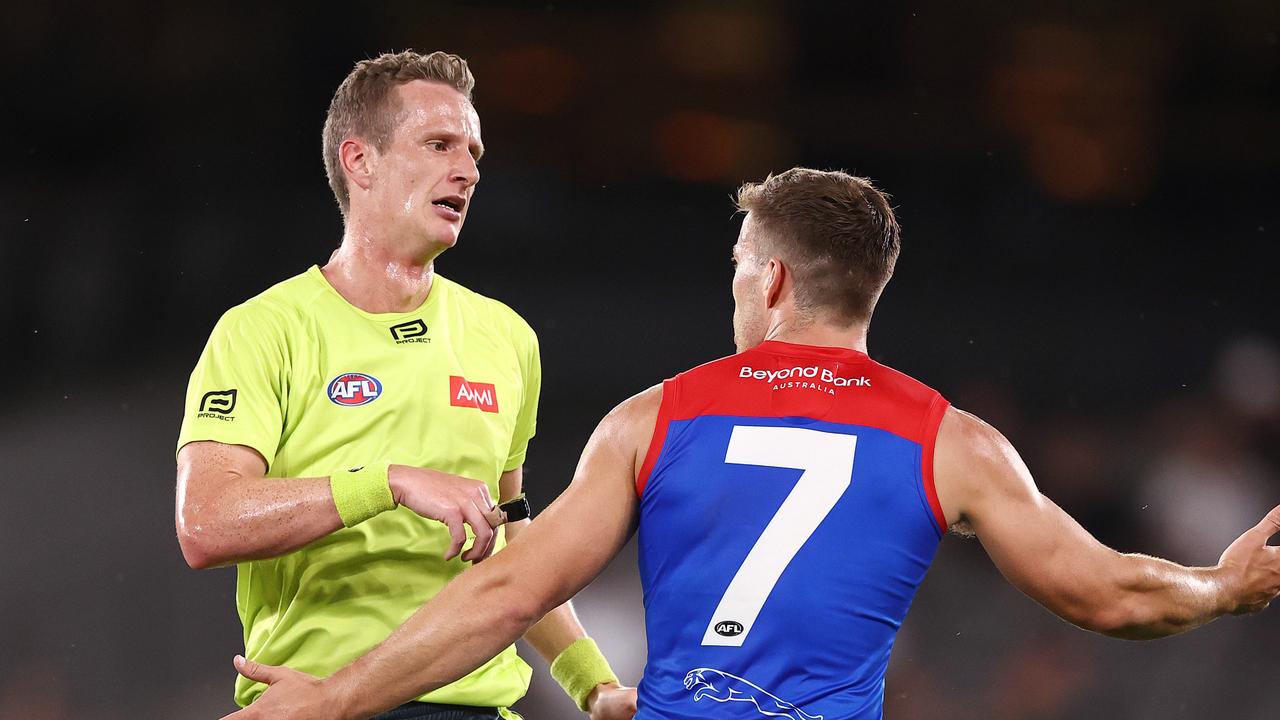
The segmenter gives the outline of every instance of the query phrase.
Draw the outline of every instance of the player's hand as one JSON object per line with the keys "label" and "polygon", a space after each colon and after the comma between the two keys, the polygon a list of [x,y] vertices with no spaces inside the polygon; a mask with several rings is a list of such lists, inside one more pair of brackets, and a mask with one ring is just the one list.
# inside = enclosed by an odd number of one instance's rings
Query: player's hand
{"label": "player's hand", "polygon": [[1280,532],[1280,507],[1276,507],[1257,525],[1244,533],[1229,546],[1221,557],[1217,568],[1230,578],[1229,611],[1234,614],[1244,614],[1262,611],[1280,592],[1280,548],[1268,545],[1269,539]]}
{"label": "player's hand", "polygon": [[588,698],[587,703],[591,720],[631,720],[637,711],[637,693],[636,688],[622,686],[616,683],[606,683],[596,687]]}
{"label": "player's hand", "polygon": [[494,528],[502,524],[502,513],[496,508],[486,483],[438,471],[401,465],[389,465],[388,478],[394,500],[423,517],[439,521],[448,526],[453,541],[444,553],[444,559],[451,559],[459,553],[467,541],[465,526],[470,526],[476,538],[472,545],[462,556],[463,561],[479,562],[491,554],[496,537]]}
{"label": "player's hand", "polygon": [[255,701],[247,707],[224,717],[223,720],[339,720],[338,703],[328,696],[328,691],[319,678],[282,666],[273,666],[251,661],[237,655],[234,660],[235,669],[246,678],[268,684],[269,688]]}

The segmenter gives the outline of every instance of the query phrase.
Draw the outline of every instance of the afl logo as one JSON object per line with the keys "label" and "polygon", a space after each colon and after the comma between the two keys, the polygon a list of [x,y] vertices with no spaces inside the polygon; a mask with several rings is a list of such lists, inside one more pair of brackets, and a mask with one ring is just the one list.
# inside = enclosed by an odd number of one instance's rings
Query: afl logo
{"label": "afl logo", "polygon": [[733,637],[739,635],[743,632],[744,627],[741,623],[734,621],[723,621],[716,624],[714,629],[717,634],[727,637]]}
{"label": "afl logo", "polygon": [[354,372],[340,375],[330,382],[327,389],[327,395],[333,403],[344,406],[357,406],[367,404],[376,399],[381,394],[382,388],[381,383],[375,378],[367,374]]}

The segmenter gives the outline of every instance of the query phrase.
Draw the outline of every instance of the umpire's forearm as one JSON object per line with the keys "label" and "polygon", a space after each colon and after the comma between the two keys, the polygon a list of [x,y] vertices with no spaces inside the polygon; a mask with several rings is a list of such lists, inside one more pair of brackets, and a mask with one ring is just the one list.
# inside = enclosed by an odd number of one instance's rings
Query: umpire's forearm
{"label": "umpire's forearm", "polygon": [[184,557],[191,567],[199,569],[283,555],[300,548],[343,527],[335,506],[328,478],[283,478],[241,477],[231,478],[215,487],[198,492],[180,493],[177,502],[177,533]]}
{"label": "umpire's forearm", "polygon": [[587,636],[586,632],[576,615],[571,602],[566,602],[547,613],[524,634],[524,639],[550,664],[567,648],[576,641]]}

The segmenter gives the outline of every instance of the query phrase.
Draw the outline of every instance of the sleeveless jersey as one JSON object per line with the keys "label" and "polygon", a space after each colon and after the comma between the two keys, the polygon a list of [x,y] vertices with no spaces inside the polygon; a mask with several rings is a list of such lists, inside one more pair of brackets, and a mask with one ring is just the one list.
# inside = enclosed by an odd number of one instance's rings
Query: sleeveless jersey
{"label": "sleeveless jersey", "polygon": [[932,483],[933,443],[948,403],[936,391],[853,350],[768,341],[751,350],[700,366],[666,381],[651,445],[636,482],[640,498],[639,557],[646,616],[648,660],[640,686],[638,720],[791,718],[795,720],[869,720],[882,718],[884,679],[893,641],[947,526]]}

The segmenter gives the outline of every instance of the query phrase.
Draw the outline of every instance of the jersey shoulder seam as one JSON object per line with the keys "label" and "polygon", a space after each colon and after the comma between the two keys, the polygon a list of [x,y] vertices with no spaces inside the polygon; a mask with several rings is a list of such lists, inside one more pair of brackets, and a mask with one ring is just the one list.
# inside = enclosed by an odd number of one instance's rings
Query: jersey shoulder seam
{"label": "jersey shoulder seam", "polygon": [[308,308],[314,307],[314,299],[323,292],[323,288],[312,287],[308,280],[307,274],[303,273],[279,282],[267,289],[229,309],[227,313],[247,314],[254,317],[272,316],[281,321],[296,321],[306,314]]}
{"label": "jersey shoulder seam", "polygon": [[487,308],[495,318],[500,318],[512,331],[525,332],[531,335],[535,335],[533,329],[521,314],[502,301],[483,294],[441,275],[437,275],[437,278],[449,284],[451,290],[479,306]]}

